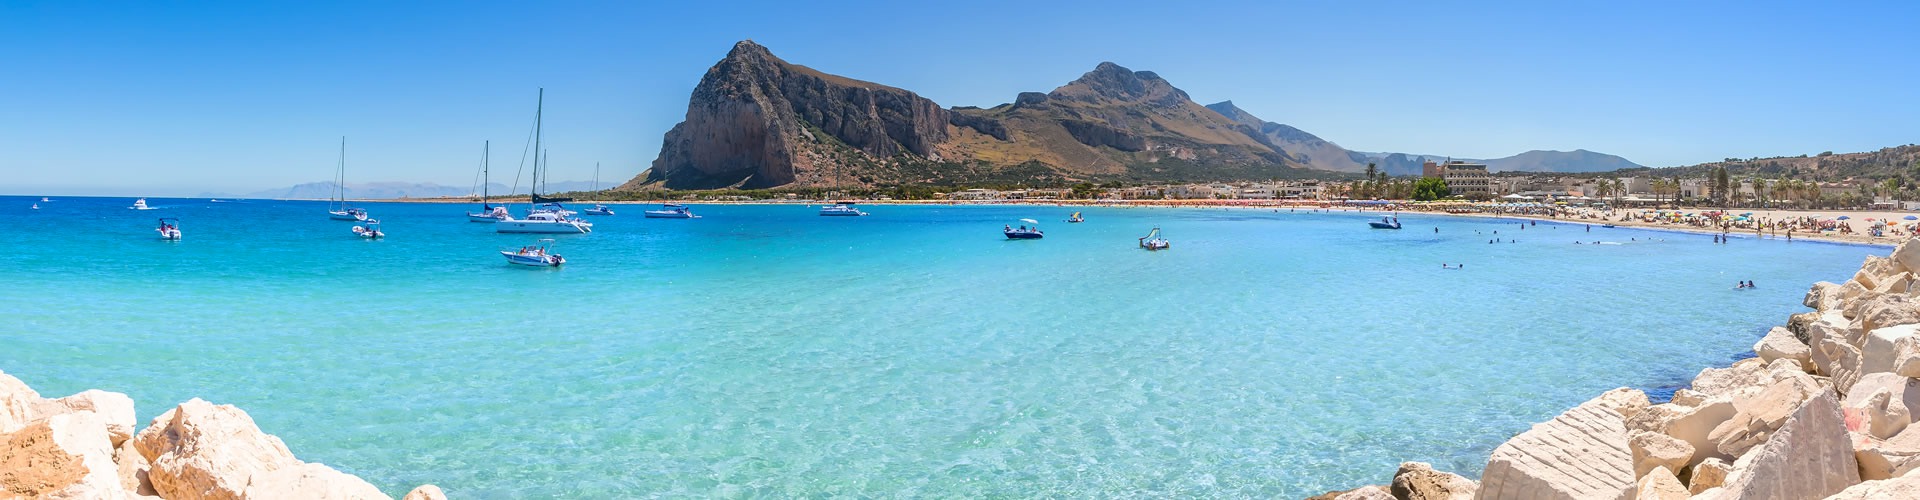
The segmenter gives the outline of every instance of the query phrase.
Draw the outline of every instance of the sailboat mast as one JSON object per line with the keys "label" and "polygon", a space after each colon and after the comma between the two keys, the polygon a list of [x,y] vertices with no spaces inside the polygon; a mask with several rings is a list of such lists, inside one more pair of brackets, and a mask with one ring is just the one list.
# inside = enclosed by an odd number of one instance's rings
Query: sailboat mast
{"label": "sailboat mast", "polygon": [[491,208],[488,204],[490,177],[490,139],[483,143],[483,209],[488,210]]}
{"label": "sailboat mast", "polygon": [[538,192],[539,187],[537,183],[540,173],[541,132],[543,110],[544,92],[544,88],[540,88],[537,101],[536,122],[536,134],[534,150],[536,154],[533,169],[533,179],[535,182],[529,183],[533,192],[530,197],[530,204],[537,204]]}
{"label": "sailboat mast", "polygon": [[336,196],[341,210],[345,210],[346,206],[344,195],[344,167],[346,138],[343,136],[341,142],[339,157],[337,161],[336,184]]}

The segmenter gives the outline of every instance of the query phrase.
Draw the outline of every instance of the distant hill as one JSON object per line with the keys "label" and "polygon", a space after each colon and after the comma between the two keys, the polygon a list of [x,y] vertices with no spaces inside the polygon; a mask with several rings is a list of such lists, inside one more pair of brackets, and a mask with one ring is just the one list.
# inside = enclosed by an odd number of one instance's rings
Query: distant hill
{"label": "distant hill", "polygon": [[[470,187],[458,187],[427,183],[383,182],[365,183],[350,183],[346,185],[345,196],[350,199],[381,199],[459,197],[479,194]],[[331,182],[310,182],[284,188],[270,189],[243,194],[236,197],[259,199],[329,199],[333,197],[335,184]],[[554,193],[591,190],[594,184],[589,181],[567,181],[563,182],[549,182],[544,191]],[[488,190],[495,195],[507,195],[511,187],[493,182]],[[517,189],[518,194],[528,194],[527,186],[522,185]],[[601,184],[601,188],[611,188],[609,184]]]}
{"label": "distant hill", "polygon": [[[1255,130],[1291,160],[1316,169],[1346,172],[1362,172],[1369,159],[1365,156],[1348,150],[1305,131],[1288,125],[1264,121],[1237,107],[1230,101],[1223,101],[1206,107]],[[1416,162],[1415,173],[1419,169]]]}
{"label": "distant hill", "polygon": [[1506,157],[1493,159],[1478,159],[1427,154],[1383,153],[1362,152],[1356,153],[1380,164],[1380,168],[1395,175],[1419,174],[1423,161],[1443,162],[1449,160],[1465,161],[1486,164],[1491,172],[1549,172],[1572,173],[1602,172],[1630,168],[1644,167],[1619,156],[1580,149],[1573,151],[1534,150]]}
{"label": "distant hill", "polygon": [[1705,177],[1718,168],[1727,168],[1732,177],[1790,178],[1806,180],[1835,181],[1850,179],[1879,180],[1900,177],[1912,182],[1920,181],[1920,145],[1911,144],[1880,149],[1876,151],[1851,153],[1823,153],[1790,157],[1752,158],[1729,158],[1725,160],[1680,167],[1654,168],[1639,168],[1616,172],[1620,175],[1646,175],[1691,178]]}

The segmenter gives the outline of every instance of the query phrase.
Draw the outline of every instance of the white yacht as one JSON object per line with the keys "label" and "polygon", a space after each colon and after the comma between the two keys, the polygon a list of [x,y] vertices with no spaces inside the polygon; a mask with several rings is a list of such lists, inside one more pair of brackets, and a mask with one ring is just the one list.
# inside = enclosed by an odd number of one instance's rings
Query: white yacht
{"label": "white yacht", "polygon": [[644,211],[645,218],[667,218],[684,219],[699,218],[700,216],[692,214],[689,208],[683,205],[675,204],[664,204],[661,210],[650,210]]}
{"label": "white yacht", "polygon": [[557,267],[565,263],[564,257],[551,253],[552,239],[540,239],[535,245],[524,246],[517,250],[504,250],[500,252],[507,260],[511,264],[536,267]]}
{"label": "white yacht", "polygon": [[130,208],[136,210],[148,210],[152,209],[147,205],[145,198],[138,198]]}
{"label": "white yacht", "polygon": [[820,216],[865,216],[869,214],[853,207],[854,202],[846,201],[842,201],[832,205],[824,206],[819,213]]}
{"label": "white yacht", "polygon": [[512,219],[495,221],[496,232],[501,233],[562,234],[581,234],[591,232],[592,224],[581,220],[569,218],[560,214],[551,212],[533,212],[523,219]]}

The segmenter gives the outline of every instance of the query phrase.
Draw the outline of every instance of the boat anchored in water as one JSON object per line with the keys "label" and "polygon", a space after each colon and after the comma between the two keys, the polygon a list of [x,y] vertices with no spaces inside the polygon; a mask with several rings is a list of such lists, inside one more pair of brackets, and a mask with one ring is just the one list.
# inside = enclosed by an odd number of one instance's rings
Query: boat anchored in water
{"label": "boat anchored in water", "polygon": [[1071,223],[1079,223],[1084,222],[1081,212],[1075,211],[1077,212],[1073,212],[1069,219],[1066,220],[1066,222]]}
{"label": "boat anchored in water", "polygon": [[144,198],[140,198],[135,201],[133,205],[128,208],[138,210],[151,210]]}
{"label": "boat anchored in water", "polygon": [[[583,210],[585,215],[608,216],[612,216],[616,213],[604,204],[596,203],[594,207]],[[596,165],[593,183],[594,191],[596,194],[596,198],[599,198],[598,177],[600,166],[596,161]]]}
{"label": "boat anchored in water", "polygon": [[380,222],[376,220],[368,219],[364,225],[357,225],[352,228],[353,233],[365,239],[382,239],[385,235],[380,226]]}
{"label": "boat anchored in water", "polygon": [[469,222],[493,223],[499,221],[512,219],[507,210],[504,206],[490,206],[488,202],[490,185],[490,141],[486,141],[483,145],[483,162],[481,168],[481,200],[483,205],[481,212],[467,212]]}
{"label": "boat anchored in water", "polygon": [[1156,227],[1146,236],[1139,238],[1139,247],[1151,251],[1170,249],[1170,242],[1160,236],[1160,228]]}
{"label": "boat anchored in water", "polygon": [[328,212],[330,220],[347,221],[368,221],[368,216],[365,210],[348,206],[344,195],[344,173],[346,140],[343,135],[341,143],[340,154],[337,165],[335,184],[336,192],[332,202],[338,205],[331,206]]}
{"label": "boat anchored in water", "polygon": [[495,228],[497,233],[524,234],[582,234],[591,232],[592,223],[569,217],[575,213],[559,203],[572,200],[568,198],[550,198],[541,196],[538,191],[544,179],[542,175],[544,162],[540,147],[544,94],[541,88],[536,114],[536,132],[534,138],[535,161],[533,167],[530,198],[530,203],[534,205],[524,219],[495,221]]}
{"label": "boat anchored in water", "polygon": [[649,218],[689,219],[701,217],[691,213],[689,208],[683,205],[669,203],[663,205],[661,210],[650,210],[644,211],[644,217]]}
{"label": "boat anchored in water", "polygon": [[158,227],[156,229],[162,239],[169,241],[180,241],[183,235],[179,229],[179,222],[177,218],[160,218]]}
{"label": "boat anchored in water", "polygon": [[1007,239],[1042,239],[1044,235],[1037,225],[1037,221],[1033,219],[1020,219],[1021,222],[1028,224],[1020,226],[1016,228],[1010,225],[1004,228],[1003,233]]}
{"label": "boat anchored in water", "polygon": [[1373,221],[1368,223],[1371,228],[1376,229],[1392,229],[1397,230],[1403,228],[1397,218],[1398,217],[1384,217],[1379,221]]}
{"label": "boat anchored in water", "polygon": [[504,250],[500,252],[510,264],[537,267],[557,267],[565,263],[565,259],[559,255],[551,253],[551,246],[555,240],[551,239],[540,239],[533,245],[524,246],[517,250]]}
{"label": "boat anchored in water", "polygon": [[854,207],[855,202],[849,201],[841,201],[831,205],[823,206],[819,213],[820,216],[865,216],[870,214],[859,210]]}

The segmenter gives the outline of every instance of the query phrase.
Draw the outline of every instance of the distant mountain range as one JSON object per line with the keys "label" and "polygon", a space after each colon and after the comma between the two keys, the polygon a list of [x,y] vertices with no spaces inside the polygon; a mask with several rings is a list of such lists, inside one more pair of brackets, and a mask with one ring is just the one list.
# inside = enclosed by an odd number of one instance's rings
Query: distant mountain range
{"label": "distant mountain range", "polygon": [[[1109,181],[1208,181],[1337,176],[1360,172],[1369,161],[1396,175],[1418,174],[1422,159],[1444,160],[1444,156],[1354,152],[1292,126],[1261,120],[1227,102],[1202,107],[1153,71],[1133,71],[1108,61],[1052,92],[1023,92],[1011,102],[989,108],[943,107],[908,90],[832,75],[782,60],[752,41],[741,41],[706,73],[692,93],[685,120],[669,131],[651,168],[620,187],[688,189],[903,185],[1023,184]],[[1491,170],[1588,171],[1638,167],[1616,156],[1577,150],[1572,152],[1534,151],[1487,161]]]}
{"label": "distant mountain range", "polygon": [[[350,199],[385,199],[418,198],[477,196],[480,192],[469,187],[448,186],[430,183],[378,182],[350,183],[346,185],[345,196]],[[283,188],[271,189],[242,194],[216,193],[202,193],[202,197],[216,198],[221,197],[260,199],[332,199],[336,185],[332,182],[311,182]],[[574,191],[585,191],[593,189],[593,183],[589,181],[548,182],[544,192],[560,193]],[[493,182],[488,190],[495,195],[506,195],[511,187]],[[519,186],[518,194],[527,194],[527,186]],[[600,188],[611,188],[609,184],[601,184]]]}

